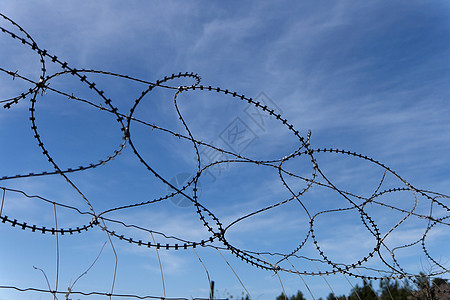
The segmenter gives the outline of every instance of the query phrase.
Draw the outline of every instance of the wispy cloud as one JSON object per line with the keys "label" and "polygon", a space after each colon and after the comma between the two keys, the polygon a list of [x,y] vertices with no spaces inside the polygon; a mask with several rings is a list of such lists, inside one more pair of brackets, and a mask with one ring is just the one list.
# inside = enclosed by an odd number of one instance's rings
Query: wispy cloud
{"label": "wispy cloud", "polygon": [[[447,188],[449,139],[448,72],[443,62],[448,61],[448,22],[441,4],[355,3],[346,0],[335,4],[266,2],[237,4],[168,1],[164,3],[68,3],[45,1],[35,5],[21,1],[5,1],[0,8],[31,33],[40,46],[68,62],[71,67],[99,69],[127,74],[152,81],[179,71],[199,73],[205,85],[219,86],[254,98],[263,90],[282,111],[282,115],[305,137],[307,129],[312,129],[311,148],[336,148],[359,152],[381,161],[419,188],[438,187],[445,193]],[[220,133],[238,116],[259,136],[242,154],[253,158],[280,158],[301,146],[292,133],[278,121],[270,120],[264,130],[253,124],[244,111],[247,104],[216,92],[189,91],[179,95],[179,107],[195,137],[217,145]],[[46,130],[43,136],[63,165],[88,161],[109,150],[109,143],[120,144],[121,132],[110,120],[88,112],[88,106],[62,106],[57,97],[50,93],[39,100],[40,125]],[[235,163],[214,181],[204,173],[199,201],[216,214],[225,226],[246,214],[292,196],[282,185],[275,168]],[[141,164],[129,147],[115,161],[96,169],[68,175],[98,210],[150,200],[164,195],[168,188]],[[237,223],[226,233],[232,245],[260,251],[291,251],[308,230],[308,219],[298,202],[292,202]],[[361,222],[358,212],[325,214],[315,220],[318,242],[337,261],[354,262],[369,252],[376,242]],[[208,238],[209,234],[193,208],[180,208],[166,202],[124,210],[106,215],[122,221],[195,241]],[[132,123],[132,138],[140,153],[155,170],[168,180],[180,172],[194,172],[196,161],[192,145]],[[32,136],[29,144],[21,144],[29,133],[28,112],[21,116],[28,106],[20,103],[20,110],[0,111],[1,132],[10,141],[0,147],[3,175],[51,167],[41,155]],[[127,286],[136,287],[136,293],[162,294],[155,249],[140,248],[122,241],[113,241],[119,254],[118,285],[125,290]],[[338,154],[316,154],[320,168],[340,188],[367,196],[374,192],[383,172],[381,168],[367,161]],[[193,252],[159,252],[171,293],[204,293],[206,282],[204,271]],[[137,116],[150,122],[185,133],[173,107],[173,92],[159,89],[149,94],[138,107]],[[6,185],[86,208],[81,198],[61,177],[5,181]],[[232,264],[261,299],[274,299],[281,291],[278,280],[269,273],[254,269],[224,251]],[[146,85],[91,75],[125,114]],[[30,76],[39,71],[37,56],[27,47],[1,36],[7,43],[0,50],[6,67],[15,71],[16,65]],[[199,247],[198,252],[214,279],[234,292],[242,290],[234,275],[217,252]],[[311,212],[348,205],[347,201],[331,190],[314,186],[302,199]],[[385,241],[392,247],[410,242],[423,233],[425,225],[412,216],[410,222],[399,227]],[[25,216],[47,212],[35,218],[52,222],[53,215],[39,203],[23,205],[23,198],[7,198],[5,209]],[[365,208],[384,232],[404,215],[373,205]],[[87,246],[76,253],[65,249],[62,253],[73,259],[64,270],[75,264],[75,256],[86,263],[85,254],[98,246],[98,231],[84,237]],[[431,253],[446,256],[440,250],[446,229],[437,225],[427,238]],[[297,158],[283,165],[294,173],[309,176],[313,167],[308,159]],[[413,270],[421,249],[398,250],[402,263]],[[51,84],[93,97],[68,76]],[[109,245],[97,270],[112,273],[115,259]],[[112,228],[139,239],[151,241],[148,232],[111,224]],[[410,209],[413,197],[396,195],[381,200]],[[12,94],[23,87],[8,84],[10,78],[2,73],[0,96]],[[281,274],[290,295],[299,288],[299,278]],[[76,224],[77,217],[58,209],[58,216],[67,224]],[[54,243],[49,246],[43,240],[35,245],[53,251],[44,258],[54,263]],[[397,187],[401,181],[389,174],[382,188]],[[300,254],[317,257],[314,245],[308,242]],[[321,290],[315,297],[323,297],[324,283],[311,278],[309,285]],[[298,191],[305,184],[290,178],[289,183]],[[69,137],[63,124],[81,131]],[[349,290],[336,275],[332,285]],[[418,210],[424,211],[427,200],[420,198]],[[369,265],[384,268],[376,258]],[[49,63],[49,73],[61,68]],[[67,149],[76,143],[79,150]],[[179,80],[170,82],[176,85],[186,82]],[[101,132],[96,139],[93,128]],[[307,266],[298,258],[297,265]],[[156,240],[167,240],[156,234]],[[11,252],[4,257],[17,257]],[[34,281],[28,277],[24,285]]]}

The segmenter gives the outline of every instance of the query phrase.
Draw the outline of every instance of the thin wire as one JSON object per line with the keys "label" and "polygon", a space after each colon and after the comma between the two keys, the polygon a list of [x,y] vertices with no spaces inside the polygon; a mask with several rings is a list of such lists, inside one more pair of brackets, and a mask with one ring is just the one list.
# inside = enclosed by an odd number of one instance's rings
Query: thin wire
{"label": "thin wire", "polygon": [[[48,289],[48,292],[53,293],[53,292],[50,285],[48,278],[46,274],[42,269],[35,266],[32,267],[35,269],[41,271],[41,272],[43,275],[46,281]],[[56,295],[57,292],[58,291],[54,291]]]}
{"label": "thin wire", "polygon": [[[107,230],[105,230],[107,236],[113,252],[115,259],[115,263],[114,268],[113,277],[110,294],[109,299],[111,300],[112,298],[111,299],[114,289],[115,283],[117,270],[118,264],[118,257],[115,248],[111,239],[110,234]],[[106,229],[106,224],[105,223],[103,219],[101,220],[105,229]]]}
{"label": "thin wire", "polygon": [[202,260],[193,247],[192,249],[200,262],[203,267],[205,271],[207,276],[209,289],[211,289],[211,281],[209,273],[207,269]]}
{"label": "thin wire", "polygon": [[[371,284],[371,283],[370,281],[368,285],[377,298],[379,300],[380,300],[380,298],[377,293],[373,288]],[[363,280],[367,285],[365,277]]]}
{"label": "thin wire", "polygon": [[246,292],[249,298],[252,300],[252,298],[249,292],[246,288],[241,280],[237,274],[229,263],[222,254],[219,249],[216,248],[217,252],[218,251],[221,256],[225,261],[232,271],[238,280],[239,282]]}
{"label": "thin wire", "polygon": [[[146,299],[150,299],[173,300],[211,300],[208,298],[201,298],[197,297],[193,298],[175,297],[171,297],[164,299],[159,296],[150,296],[152,295],[143,296],[128,294],[116,294],[118,293],[112,294],[103,292],[99,292],[95,291],[90,292],[72,291],[71,294],[77,294],[87,296],[95,295],[116,297],[121,298],[127,298]],[[30,291],[34,291],[38,292],[49,293],[49,291],[43,289],[31,288],[19,288],[15,286],[8,286],[0,285],[0,289],[11,289],[23,292]],[[63,294],[68,294],[64,291],[50,291],[50,293]]]}
{"label": "thin wire", "polygon": [[359,300],[362,300],[360,297],[358,292],[348,279],[344,273],[342,274],[347,281],[350,285],[352,288],[352,289],[355,293]]}
{"label": "thin wire", "polygon": [[[57,218],[56,207],[55,203],[53,203],[54,215],[55,225],[56,249],[56,277],[55,290],[58,290],[59,272],[59,261],[60,257],[59,252],[59,248],[58,229],[58,225]],[[54,294],[54,299],[57,299],[56,294]]]}
{"label": "thin wire", "polygon": [[79,275],[73,283],[69,288],[69,293],[72,290],[78,280],[89,272],[90,270],[95,264],[101,255],[104,248],[107,242],[103,242],[105,243],[103,244],[100,251],[95,259],[87,269],[80,275]]}
{"label": "thin wire", "polygon": [[[281,286],[282,290],[282,295],[283,295],[285,300],[287,300],[287,295],[282,281],[280,276],[279,275],[277,270],[275,270],[273,274],[277,276]],[[265,261],[269,262],[262,254],[258,254],[258,256],[262,257]]]}
{"label": "thin wire", "polygon": [[284,297],[285,300],[288,300],[286,292],[284,286],[280,277],[278,273],[278,271],[273,272],[275,273],[275,276],[276,274],[278,278],[283,291],[282,293]]}
{"label": "thin wire", "polygon": [[3,189],[2,197],[2,201],[0,207],[0,217],[2,214],[3,208],[5,196],[6,191],[4,187]]}
{"label": "thin wire", "polygon": [[315,262],[312,259],[311,261],[319,272],[321,277],[322,277],[330,289],[334,297],[337,298],[336,295],[331,286],[325,277],[321,274],[320,270],[317,266]]}
{"label": "thin wire", "polygon": [[300,277],[308,291],[309,291],[310,294],[313,299],[314,300],[315,300],[315,298],[313,294],[312,293],[312,292],[309,287],[306,283],[304,279],[300,273],[295,267],[289,260],[287,257],[286,259],[291,265]]}
{"label": "thin wire", "polygon": [[[160,269],[162,285],[164,298],[166,298],[165,282],[164,279],[163,270],[159,254],[158,249],[156,246],[155,249],[157,256],[158,261]],[[150,232],[150,233],[152,237],[152,241],[153,239],[154,244],[156,244],[156,242],[154,238],[154,236],[152,232]]]}
{"label": "thin wire", "polygon": [[[370,281],[368,285],[370,288],[376,296],[378,300],[380,300],[379,296],[378,295],[374,289],[373,288],[371,284],[370,285]],[[363,278],[363,282],[366,284],[367,284],[366,280],[367,279]],[[354,270],[360,274],[359,270],[357,268]]]}
{"label": "thin wire", "polygon": [[[394,300],[389,287],[389,280],[385,279],[381,279],[381,280],[386,282],[385,285],[386,283],[386,288],[388,292],[391,299]],[[381,273],[380,274],[381,276]]]}
{"label": "thin wire", "polygon": [[[410,247],[421,242],[424,256],[439,270],[430,270],[428,277],[450,273],[450,268],[446,268],[430,255],[425,242],[428,233],[436,224],[449,226],[450,215],[438,216],[439,210],[450,211],[446,202],[450,197],[439,193],[417,189],[384,164],[364,155],[340,149],[312,148],[309,131],[306,138],[274,109],[259,101],[222,88],[200,85],[200,76],[192,73],[173,74],[155,82],[100,70],[77,70],[38,46],[27,32],[11,19],[0,13],[0,17],[15,28],[18,34],[0,26],[1,32],[39,54],[42,71],[38,81],[30,79],[13,70],[0,69],[0,73],[25,82],[31,88],[18,92],[18,96],[0,101],[8,109],[16,104],[30,100],[30,122],[39,148],[54,168],[51,172],[41,171],[34,173],[2,176],[0,180],[17,179],[53,175],[62,176],[67,182],[85,201],[91,212],[82,212],[77,208],[36,196],[29,196],[25,192],[3,188],[0,212],[1,222],[25,230],[56,234],[56,291],[58,291],[60,262],[59,245],[59,234],[81,232],[98,226],[105,231],[114,254],[115,263],[110,293],[102,294],[112,299],[118,270],[118,255],[111,237],[117,238],[133,245],[155,247],[161,272],[164,297],[166,297],[164,274],[159,254],[160,244],[155,242],[154,233],[171,242],[165,245],[166,250],[194,248],[198,246],[215,248],[225,260],[242,285],[242,281],[219,250],[229,251],[249,265],[275,272],[280,281],[285,296],[284,288],[279,272],[295,273],[299,275],[313,297],[312,293],[302,275],[322,276],[334,295],[331,286],[314,263],[317,270],[300,272],[289,262],[295,271],[279,267],[280,262],[291,257],[300,258],[297,254],[307,242],[313,242],[318,251],[319,259],[301,256],[309,262],[320,261],[329,265],[332,270],[324,274],[342,274],[359,297],[358,293],[346,276],[352,276],[363,280],[382,279],[410,278],[416,275],[404,271],[393,255],[395,249]],[[298,139],[298,144],[292,154],[261,161],[196,140],[177,103],[178,94],[196,91],[221,93],[254,108],[284,126]],[[113,153],[99,161],[76,168],[61,169],[49,154],[37,128],[35,115],[37,96],[45,97],[47,92],[65,96],[71,101],[116,117],[123,134],[121,143]],[[277,172],[282,184],[290,193],[290,198],[278,200],[274,203],[232,220],[224,227],[219,219],[197,200],[197,182],[202,174],[207,174],[212,168],[231,163],[260,165]],[[97,215],[90,202],[82,191],[66,174],[73,172],[80,172],[103,166],[121,154],[128,143],[143,166],[174,192],[143,202],[108,208]],[[291,253],[267,253],[280,260],[273,264],[259,253],[237,248],[226,240],[225,231],[232,227],[238,227],[244,220],[295,201],[300,204],[310,221],[310,228]],[[105,219],[102,215],[116,211],[148,205],[172,198],[178,196],[184,196],[192,202],[203,225],[212,234],[203,241],[190,241],[140,226],[123,222],[118,219]],[[133,145],[129,126],[135,123],[190,142],[195,150],[196,174],[184,187],[175,187],[160,174],[155,171],[153,167]],[[376,247],[367,256],[357,259],[354,263],[342,264],[325,256],[317,241],[314,223],[319,216],[348,211],[357,212],[364,226],[376,241]],[[325,169],[319,168],[317,161],[318,154],[344,155],[353,159],[360,159],[385,171],[375,190],[369,198],[339,189],[326,175]],[[139,119],[134,116],[137,106],[155,87],[175,91],[174,107],[187,135],[179,133]],[[56,229],[27,224],[27,222],[2,215],[6,192],[19,192],[26,197],[53,204]],[[87,79],[88,74],[102,75],[143,83],[145,87],[127,115],[119,111],[95,84]],[[412,217],[427,221],[426,231],[413,243],[399,246],[390,251],[384,241],[407,219]],[[301,197],[314,186],[336,193],[337,197],[345,203],[337,208],[322,210],[313,215],[308,210],[307,203]],[[73,91],[70,95],[49,86],[55,77],[71,75],[99,96],[105,102],[100,104],[74,96]],[[365,209],[376,206],[391,209],[405,216],[383,235],[378,225]],[[74,210],[83,216],[93,217],[91,222],[75,230],[58,228],[56,205],[60,208]],[[408,210],[375,200],[379,197],[394,192],[407,192],[413,194],[414,206]],[[289,159],[306,158],[311,164],[310,178],[303,177],[288,170],[283,166]],[[153,242],[143,242],[113,231],[104,222],[112,222],[128,233],[134,230],[151,233]],[[199,156],[201,147],[227,158],[222,160],[211,160],[202,166],[205,160]],[[369,268],[363,265],[373,255],[378,255],[380,262],[387,270]],[[288,178],[303,182],[307,186],[299,193],[288,184]],[[169,80],[190,79],[196,82],[188,86],[170,86]],[[430,204],[430,211],[426,214],[417,211],[419,197]],[[399,186],[380,191],[391,176],[399,181]],[[49,60],[63,71],[48,75],[46,65]],[[381,246],[387,248],[395,264],[387,263],[380,250]],[[379,272],[378,278],[361,274],[360,269]],[[56,292],[51,290],[45,272],[40,268],[46,278],[50,293],[56,298]],[[211,287],[211,281],[208,271],[195,251],[206,272]],[[192,187],[195,196],[191,197],[187,191]],[[216,246],[215,242],[222,243],[221,247]]]}

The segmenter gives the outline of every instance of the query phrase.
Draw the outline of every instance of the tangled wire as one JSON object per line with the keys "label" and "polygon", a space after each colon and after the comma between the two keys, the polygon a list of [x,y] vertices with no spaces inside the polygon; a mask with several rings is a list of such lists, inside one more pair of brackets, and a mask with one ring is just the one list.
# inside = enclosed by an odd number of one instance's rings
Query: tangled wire
{"label": "tangled wire", "polygon": [[[430,254],[427,244],[427,237],[437,228],[449,226],[449,196],[416,188],[393,170],[379,161],[362,154],[334,148],[314,148],[311,142],[310,133],[303,135],[286,119],[272,107],[228,89],[201,85],[201,78],[195,73],[182,73],[174,74],[152,82],[125,75],[98,70],[78,69],[39,46],[27,32],[7,16],[0,14],[4,21],[14,28],[10,31],[4,26],[0,27],[3,34],[33,51],[39,58],[41,68],[38,80],[32,79],[16,71],[0,68],[1,73],[14,80],[22,80],[31,87],[17,93],[17,96],[0,100],[5,109],[13,109],[19,103],[29,101],[29,119],[36,143],[54,170],[14,175],[0,174],[0,182],[34,177],[61,176],[67,183],[89,207],[88,211],[35,195],[29,195],[26,191],[0,186],[2,201],[0,211],[0,221],[20,229],[43,234],[64,235],[82,234],[87,231],[101,229],[107,236],[137,246],[170,250],[181,250],[199,247],[209,247],[228,251],[252,266],[271,271],[317,276],[342,274],[365,279],[407,278],[414,279],[417,274],[411,273],[400,263],[396,252],[419,245],[434,270],[428,276],[435,276],[450,273],[448,267]],[[268,160],[257,160],[252,157],[199,140],[190,130],[190,126],[180,111],[177,100],[183,94],[200,92],[215,93],[247,104],[279,122],[297,140],[298,148],[288,155]],[[109,155],[99,161],[76,167],[63,168],[47,147],[37,124],[37,97],[45,97],[48,92],[58,94],[72,102],[86,105],[114,116],[122,133],[122,143]],[[290,196],[265,207],[240,216],[226,225],[199,197],[199,181],[212,168],[226,164],[248,164],[262,166],[278,174],[279,180]],[[102,168],[120,155],[127,146],[131,147],[135,157],[147,171],[168,187],[169,193],[148,201],[114,207],[98,212],[80,187],[76,185],[69,175],[97,168]],[[227,239],[227,232],[247,219],[293,202],[297,203],[307,218],[308,227],[303,236],[297,238],[297,246],[287,253],[259,252],[239,248]],[[201,240],[190,240],[125,222],[115,215],[110,218],[111,213],[130,208],[140,208],[182,196],[190,201],[209,236]],[[155,167],[149,162],[136,144],[133,128],[137,124],[141,125],[191,143],[195,155],[196,172],[180,187],[156,171]],[[330,258],[326,250],[322,247],[316,227],[317,220],[322,217],[347,212],[356,213],[365,229],[373,239],[373,248],[362,256],[349,263]],[[316,157],[327,154],[357,159],[383,171],[375,191],[367,197],[340,188],[327,176]],[[5,203],[18,194],[48,203],[58,210],[69,210],[91,218],[88,223],[65,229],[29,223],[14,216],[7,216],[2,211]],[[135,116],[142,99],[158,89],[173,90],[173,101],[183,132],[174,131],[157,124],[152,124]],[[112,77],[143,83],[146,87],[135,101],[127,113],[119,110],[114,101],[88,77],[93,74]],[[426,221],[421,234],[410,243],[391,247],[386,240],[403,224],[410,219],[420,219]],[[81,97],[75,91],[67,92],[51,87],[50,83],[56,78],[67,74],[78,80],[103,100],[102,105]],[[346,203],[339,207],[324,209],[313,213],[304,194],[316,188],[332,191],[335,202]],[[370,212],[373,206],[387,208],[403,216],[386,230],[382,230]],[[299,271],[290,261],[290,257],[320,263],[323,269]],[[292,171],[287,165],[294,160],[301,160],[310,164],[310,176],[304,176],[305,170]],[[398,195],[408,194],[411,207],[407,209],[389,202],[393,194]],[[200,148],[206,148],[226,158],[205,163],[202,157]],[[130,229],[153,234],[166,242],[144,240],[130,234]],[[172,86],[170,81],[183,79],[194,81],[191,85]],[[306,256],[302,251],[309,245],[316,249],[316,257]],[[378,256],[385,268],[374,268],[367,265]],[[47,67],[49,63],[59,66],[61,70],[52,74],[48,74]],[[396,186],[384,188],[384,183],[387,177],[396,182]],[[428,207],[428,214],[417,210],[420,204]],[[302,188],[293,185],[292,181],[303,182]],[[111,229],[111,224],[121,227],[123,231]],[[371,270],[373,274],[362,274],[359,270]],[[89,296],[95,292],[77,292]],[[56,289],[50,292],[54,294],[63,293]],[[262,255],[270,255],[274,260],[267,259]],[[114,296],[112,292],[101,295]]]}

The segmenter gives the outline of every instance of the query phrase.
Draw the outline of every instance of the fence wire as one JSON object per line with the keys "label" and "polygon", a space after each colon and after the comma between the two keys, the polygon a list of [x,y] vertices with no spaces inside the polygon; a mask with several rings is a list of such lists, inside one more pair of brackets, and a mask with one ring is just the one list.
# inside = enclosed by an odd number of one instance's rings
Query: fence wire
{"label": "fence wire", "polygon": [[[26,190],[9,188],[6,184],[0,186],[1,192],[0,223],[38,234],[47,234],[66,239],[92,231],[101,231],[106,235],[109,245],[116,255],[114,243],[127,243],[137,247],[150,248],[175,251],[191,251],[196,248],[212,248],[232,254],[247,264],[277,274],[291,274],[322,277],[333,292],[325,276],[336,274],[369,280],[405,279],[415,281],[419,274],[411,272],[400,261],[398,253],[410,248],[416,252],[419,246],[430,267],[429,277],[449,275],[449,267],[429,250],[427,239],[436,228],[449,228],[449,196],[415,187],[387,165],[363,154],[336,148],[317,148],[311,143],[310,133],[305,135],[273,108],[229,89],[202,85],[200,76],[193,73],[172,74],[155,81],[149,81],[131,76],[99,70],[77,68],[43,48],[19,25],[1,13],[4,25],[0,26],[2,34],[36,54],[40,65],[40,75],[36,80],[16,70],[11,70],[0,67],[0,72],[12,81],[22,81],[31,87],[16,92],[16,96],[0,100],[5,110],[13,110],[19,104],[28,102],[29,120],[35,141],[41,152],[53,169],[13,175],[3,168],[0,177],[0,182],[25,180],[30,178],[60,176],[87,205],[87,210],[38,195],[29,194]],[[190,125],[179,108],[178,98],[187,93],[214,93],[252,106],[261,113],[274,119],[296,138],[298,145],[297,150],[288,155],[267,160],[257,160],[247,155],[202,141],[191,132]],[[71,102],[113,115],[122,134],[120,145],[103,159],[75,167],[63,168],[44,142],[45,138],[38,127],[37,102],[51,94],[59,95]],[[214,167],[231,164],[263,166],[277,174],[279,181],[290,196],[252,212],[244,214],[229,222],[224,222],[198,196],[200,178]],[[72,174],[105,167],[120,155],[126,147],[130,148],[138,162],[172,192],[147,201],[111,207],[99,211],[76,181],[71,178]],[[227,233],[250,218],[278,208],[293,202],[298,203],[301,210],[308,220],[308,227],[304,235],[291,237],[297,241],[296,248],[287,253],[251,251],[237,246],[228,240]],[[183,185],[179,187],[159,173],[136,144],[133,129],[137,124],[191,144],[195,152],[196,173]],[[132,208],[142,208],[169,200],[180,195],[189,200],[195,209],[196,216],[200,221],[209,237],[198,240],[192,240],[158,231],[144,226],[133,224],[120,218],[120,212]],[[340,259],[330,258],[321,243],[317,220],[348,212],[355,213],[364,229],[372,238],[373,248],[361,257],[355,257],[352,263],[343,263]],[[317,158],[324,156],[363,161],[383,172],[376,189],[369,196],[344,190],[329,177]],[[182,131],[175,131],[136,117],[139,106],[145,97],[158,89],[173,91],[173,105],[177,113]],[[119,110],[114,101],[88,77],[92,75],[114,77],[146,85],[127,112]],[[71,297],[96,295],[113,298],[160,299],[175,299],[166,296],[165,288],[162,295],[139,295],[114,293],[114,285],[117,269],[117,255],[113,283],[109,292],[75,290],[75,281],[67,291],[58,289],[58,275],[53,289],[48,281],[48,289],[0,285],[0,289],[8,289],[24,293],[32,291],[57,296]],[[54,225],[37,224],[6,213],[5,205],[19,196],[32,200],[49,204],[54,209]],[[77,95],[77,89],[69,92],[52,87],[52,83],[56,78],[67,75],[78,81],[102,99],[102,105]],[[393,247],[386,241],[407,221],[423,224],[421,232],[412,242]],[[313,204],[305,200],[306,193],[316,188],[324,189],[333,193],[333,201],[341,206],[319,210],[312,208]],[[373,215],[374,207],[399,213],[402,217],[387,230],[382,230]],[[60,228],[62,211],[69,211],[88,221],[69,228]],[[213,151],[228,158],[205,163],[202,159],[200,148]],[[293,170],[285,165],[296,160],[306,161],[310,166],[309,170]],[[397,197],[405,200],[405,194],[410,207],[388,202]],[[191,80],[193,84],[177,86],[170,85],[172,80]],[[305,255],[302,249],[312,246],[315,250],[315,256]],[[48,73],[49,64],[59,67],[60,72]],[[291,185],[292,180],[303,182],[304,187],[300,189]],[[397,186],[385,187],[388,176]],[[376,257],[382,264],[382,268],[371,263]],[[205,269],[211,284],[207,268],[195,251],[197,257]],[[160,263],[163,287],[164,283],[163,270]],[[417,207],[428,207],[426,213]]]}

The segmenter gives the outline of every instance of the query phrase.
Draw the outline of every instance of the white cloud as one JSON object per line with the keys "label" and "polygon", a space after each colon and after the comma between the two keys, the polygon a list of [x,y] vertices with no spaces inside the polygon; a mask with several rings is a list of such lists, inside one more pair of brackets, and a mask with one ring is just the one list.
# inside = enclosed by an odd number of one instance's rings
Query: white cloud
{"label": "white cloud", "polygon": [[[392,166],[399,174],[422,188],[439,187],[446,191],[448,136],[447,75],[441,66],[446,57],[428,45],[446,50],[445,44],[436,44],[437,37],[429,34],[430,43],[421,42],[410,46],[408,40],[389,35],[396,30],[395,24],[408,24],[416,19],[390,6],[341,2],[331,7],[266,3],[246,4],[246,9],[236,9],[227,5],[173,2],[142,4],[113,1],[107,5],[103,3],[65,3],[46,1],[34,4],[23,1],[7,1],[0,4],[1,10],[17,21],[35,37],[39,45],[66,60],[73,66],[104,69],[122,72],[149,80],[174,72],[185,71],[199,72],[207,84],[223,86],[254,97],[263,89],[280,107],[284,115],[304,136],[307,129],[312,129],[312,147],[333,147],[359,151]],[[226,223],[289,195],[279,181],[263,171],[257,172],[251,166],[231,169],[215,183],[204,183],[204,193],[200,200]],[[165,192],[164,186],[133,164],[128,164],[129,170],[119,169],[126,164],[117,163],[101,172],[92,172],[71,175],[94,202],[95,207],[109,207],[150,199]],[[230,230],[230,241],[234,245],[254,246],[262,251],[280,246],[283,251],[303,237],[304,213],[287,205],[238,224]],[[209,236],[195,211],[183,211],[175,207],[160,207],[156,205],[121,211],[111,215],[121,220],[196,241]],[[205,93],[182,97],[180,106],[195,134],[214,138],[226,124],[236,116],[241,116],[244,105],[233,105],[230,97]],[[353,219],[334,220],[331,214],[317,222],[319,243],[336,258],[351,262],[367,253],[374,241],[365,229],[358,231],[351,223]],[[193,157],[190,144],[166,144],[155,146],[156,138],[142,148],[151,163],[157,165],[164,175],[174,173]],[[351,158],[339,164],[331,159],[323,172],[336,175],[338,184],[358,191],[367,186],[373,191],[371,164],[356,164]],[[267,128],[259,143],[249,148],[248,156],[270,155],[292,151],[296,143],[288,130],[275,125]],[[115,242],[120,253],[120,263],[124,270],[147,259],[143,266],[156,278],[159,272],[154,249],[142,249]],[[178,280],[180,272],[205,275],[191,269],[194,264],[201,269],[195,257],[160,251],[165,274]],[[85,207],[65,186],[44,180],[48,187],[22,183],[18,186],[31,193],[38,193]],[[170,96],[154,93],[148,100],[141,114],[151,119],[156,115],[165,122],[171,108],[154,109],[163,105],[172,105]],[[422,233],[423,228],[404,226],[393,232],[385,242],[392,246],[407,243]],[[339,205],[327,192],[317,188],[303,198],[312,210],[324,209],[328,204]],[[268,275],[250,268],[244,277],[254,289],[266,293],[267,299],[279,293],[271,286],[261,287],[257,281]],[[208,268],[222,283],[233,276],[229,270],[223,274],[217,270],[217,254],[210,257]],[[439,248],[439,243],[445,235],[445,229],[435,227],[427,239],[433,251]],[[121,227],[122,232],[150,241],[149,233]],[[413,39],[422,31],[402,26],[404,31],[401,36]],[[381,225],[392,224],[383,219],[384,210],[369,211]],[[402,262],[410,268],[408,257],[417,257],[415,250],[401,252]],[[118,89],[123,86],[104,80],[105,92],[112,87]],[[291,169],[303,173],[305,165],[293,163]],[[184,278],[191,290],[205,282],[192,284],[191,278]],[[4,111],[0,115],[3,128],[13,129],[4,125],[12,116],[2,116]],[[313,246],[308,244],[303,254],[315,255]],[[74,220],[62,211],[59,215],[68,222]],[[29,209],[11,201],[17,211]],[[181,163],[171,157],[182,151]],[[162,95],[167,98],[167,103],[153,100]],[[433,74],[440,74],[441,79],[433,79]],[[131,94],[140,94],[133,86]],[[8,174],[13,169],[3,166]],[[124,189],[115,194],[117,187]],[[285,241],[276,246],[275,241]],[[53,252],[46,257],[53,259]]]}

